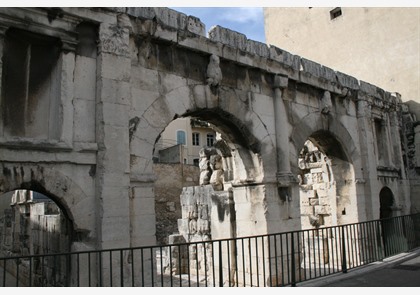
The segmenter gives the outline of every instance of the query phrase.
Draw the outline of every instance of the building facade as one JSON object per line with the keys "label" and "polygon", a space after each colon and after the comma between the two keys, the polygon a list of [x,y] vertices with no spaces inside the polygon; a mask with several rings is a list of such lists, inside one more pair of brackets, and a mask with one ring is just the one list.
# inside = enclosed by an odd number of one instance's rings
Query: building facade
{"label": "building facade", "polygon": [[420,7],[307,7],[293,8],[277,7],[264,9],[266,39],[267,43],[274,45],[305,58],[353,76],[392,92],[400,93],[404,101],[410,105],[412,111],[420,119]]}

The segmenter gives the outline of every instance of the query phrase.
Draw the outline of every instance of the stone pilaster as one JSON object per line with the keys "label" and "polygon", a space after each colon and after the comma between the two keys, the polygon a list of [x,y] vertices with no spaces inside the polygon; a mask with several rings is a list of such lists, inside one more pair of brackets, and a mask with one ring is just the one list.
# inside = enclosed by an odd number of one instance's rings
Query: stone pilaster
{"label": "stone pilaster", "polygon": [[[370,210],[365,210],[366,208],[379,208],[379,196],[372,197],[375,191],[380,192],[374,187],[373,183],[377,183],[377,163],[374,145],[375,145],[374,128],[374,124],[371,112],[371,106],[368,101],[368,98],[359,94],[359,98],[357,108],[358,130],[360,142],[360,151],[362,160],[363,178],[366,182],[357,183],[357,203],[358,213],[357,211],[358,220],[363,220],[375,218],[379,218],[379,209],[376,215]],[[345,223],[345,216],[341,222],[341,223]],[[369,211],[370,215],[367,215],[367,211]]]}
{"label": "stone pilaster", "polygon": [[130,79],[131,67],[131,61],[128,53],[129,35],[130,28],[125,15],[119,15],[115,23],[101,23],[99,30],[99,53],[97,63],[97,86],[96,109],[96,139],[98,144],[96,190],[98,214],[97,218],[98,236],[98,248],[126,247],[130,245],[129,184],[130,186],[129,165],[129,99],[120,97],[121,90]]}

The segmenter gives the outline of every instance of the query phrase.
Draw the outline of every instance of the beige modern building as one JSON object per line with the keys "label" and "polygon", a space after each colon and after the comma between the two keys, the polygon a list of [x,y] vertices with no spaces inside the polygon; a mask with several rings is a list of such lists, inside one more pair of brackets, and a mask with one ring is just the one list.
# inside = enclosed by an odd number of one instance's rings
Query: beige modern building
{"label": "beige modern building", "polygon": [[291,8],[278,7],[264,9],[266,42],[307,59],[312,60],[338,71],[346,73],[366,82],[377,85],[387,91],[400,93],[403,101],[409,103],[411,111],[416,111],[417,117],[420,118],[420,8],[388,8],[372,7],[368,8],[344,7],[309,7]]}
{"label": "beige modern building", "polygon": [[171,122],[162,133],[160,138],[155,147],[155,157],[158,158],[158,162],[172,162],[195,165],[198,166],[199,162],[199,151],[204,147],[212,146],[216,139],[216,134],[209,124],[210,123],[187,117],[189,118],[179,118]]}

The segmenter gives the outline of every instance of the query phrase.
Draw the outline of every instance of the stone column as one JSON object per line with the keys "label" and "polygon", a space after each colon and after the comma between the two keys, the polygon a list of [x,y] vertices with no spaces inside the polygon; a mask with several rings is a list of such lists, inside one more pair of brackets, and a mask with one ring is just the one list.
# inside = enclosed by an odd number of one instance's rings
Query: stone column
{"label": "stone column", "polygon": [[289,187],[291,183],[295,183],[296,179],[291,172],[290,164],[289,143],[289,128],[288,118],[285,107],[283,99],[283,90],[287,88],[288,82],[288,78],[283,76],[277,75],[274,79],[274,101],[275,123],[276,144],[277,160],[277,181],[279,187]]}

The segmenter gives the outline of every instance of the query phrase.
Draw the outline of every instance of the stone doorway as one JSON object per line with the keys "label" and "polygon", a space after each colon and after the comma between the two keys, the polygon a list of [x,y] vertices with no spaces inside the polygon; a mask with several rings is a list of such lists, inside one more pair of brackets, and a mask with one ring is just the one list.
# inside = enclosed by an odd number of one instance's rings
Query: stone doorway
{"label": "stone doorway", "polygon": [[387,187],[383,187],[385,188],[382,188],[379,195],[380,201],[380,219],[388,218],[392,217],[392,207],[394,203],[394,199],[392,191]]}

